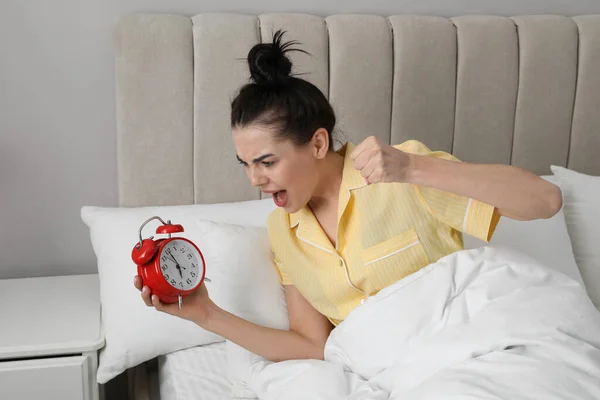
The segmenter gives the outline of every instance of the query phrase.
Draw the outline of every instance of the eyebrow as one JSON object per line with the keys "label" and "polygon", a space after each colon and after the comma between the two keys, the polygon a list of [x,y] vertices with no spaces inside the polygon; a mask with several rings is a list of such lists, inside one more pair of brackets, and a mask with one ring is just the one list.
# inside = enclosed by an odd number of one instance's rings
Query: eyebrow
{"label": "eyebrow", "polygon": [[[274,154],[268,153],[270,154],[266,154],[254,159],[252,162],[254,163],[258,163],[264,160],[269,157],[274,156]],[[242,163],[246,163],[238,156],[240,155],[236,155],[237,160]]]}

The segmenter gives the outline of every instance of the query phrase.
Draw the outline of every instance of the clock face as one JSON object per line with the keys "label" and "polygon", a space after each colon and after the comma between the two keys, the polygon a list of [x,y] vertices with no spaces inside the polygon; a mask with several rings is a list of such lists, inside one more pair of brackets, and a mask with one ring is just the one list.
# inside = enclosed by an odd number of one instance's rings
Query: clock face
{"label": "clock face", "polygon": [[188,242],[184,240],[175,239],[167,243],[162,249],[160,257],[160,265],[162,274],[165,279],[172,287],[182,290],[189,290],[196,286],[203,275],[204,267],[202,259],[196,248]]}

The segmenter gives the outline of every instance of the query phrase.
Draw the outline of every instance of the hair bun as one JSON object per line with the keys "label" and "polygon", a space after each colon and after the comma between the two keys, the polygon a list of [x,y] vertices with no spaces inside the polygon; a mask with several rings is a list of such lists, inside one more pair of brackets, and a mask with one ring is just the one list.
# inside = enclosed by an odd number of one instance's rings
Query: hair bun
{"label": "hair bun", "polygon": [[253,46],[248,55],[248,61],[251,77],[258,85],[273,86],[279,86],[283,85],[289,80],[292,67],[292,63],[284,53],[295,50],[307,53],[299,49],[292,49],[291,46],[298,43],[294,41],[288,42],[281,44],[284,31],[279,30],[274,35],[272,43],[261,43]]}

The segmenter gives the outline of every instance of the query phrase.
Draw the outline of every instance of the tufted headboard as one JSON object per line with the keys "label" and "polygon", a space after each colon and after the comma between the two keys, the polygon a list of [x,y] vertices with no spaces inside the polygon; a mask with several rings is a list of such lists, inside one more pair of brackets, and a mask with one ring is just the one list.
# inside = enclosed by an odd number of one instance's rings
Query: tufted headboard
{"label": "tufted headboard", "polygon": [[122,17],[115,29],[116,85],[120,206],[130,206],[227,202],[261,198],[259,190],[251,186],[235,158],[229,123],[230,100],[249,76],[245,57],[253,43],[270,40],[272,33],[281,28],[287,30],[286,39],[299,40],[310,55],[291,53],[294,71],[320,88],[332,103],[338,118],[337,133],[340,140],[358,142],[370,134],[395,145],[413,137],[433,149],[448,151],[465,161],[510,164],[548,175],[551,163],[586,173],[600,175],[600,15],[570,18],[559,16],[520,16],[512,18],[492,16],[466,16],[449,19],[440,17],[399,15],[386,18],[372,15],[334,15],[326,18],[300,14],[269,14],[257,16],[232,14],[203,14],[192,17],[138,14]]}

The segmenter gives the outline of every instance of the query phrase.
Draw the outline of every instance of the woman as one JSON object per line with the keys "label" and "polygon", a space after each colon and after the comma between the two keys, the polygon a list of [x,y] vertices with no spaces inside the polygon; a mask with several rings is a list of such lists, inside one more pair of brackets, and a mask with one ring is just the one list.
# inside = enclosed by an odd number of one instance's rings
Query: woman
{"label": "woman", "polygon": [[253,82],[244,86],[232,103],[231,124],[238,160],[246,171],[251,183],[272,196],[278,208],[269,216],[268,229],[277,269],[284,284],[291,328],[285,331],[258,326],[224,311],[212,302],[204,285],[187,298],[181,311],[177,305],[161,304],[147,287],[141,288],[141,277],[135,276],[135,283],[147,305],[188,320],[272,361],[309,358],[323,359],[324,345],[332,329],[369,296],[444,256],[462,249],[462,231],[489,242],[500,216],[523,220],[552,217],[562,207],[562,196],[558,187],[523,169],[502,165],[478,165],[460,162],[448,153],[431,151],[420,142],[411,141],[395,146],[384,144],[372,137],[355,146],[349,142],[336,152],[331,145],[336,116],[324,95],[312,83],[290,76],[291,63],[286,56],[294,42],[282,43],[282,32],[276,32],[272,43],[255,45],[249,52],[248,61]]}

